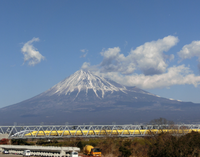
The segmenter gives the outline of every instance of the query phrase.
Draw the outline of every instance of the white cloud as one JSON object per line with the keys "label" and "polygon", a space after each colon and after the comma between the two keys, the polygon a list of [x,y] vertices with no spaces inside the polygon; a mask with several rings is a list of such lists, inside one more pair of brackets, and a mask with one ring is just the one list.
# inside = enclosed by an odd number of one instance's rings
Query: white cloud
{"label": "white cloud", "polygon": [[187,45],[183,46],[182,50],[178,52],[179,57],[182,59],[189,59],[195,56],[199,57],[200,60],[200,41],[193,41],[192,43]]}
{"label": "white cloud", "polygon": [[86,54],[81,55],[80,58],[85,58],[88,52],[88,50],[86,49],[81,49],[80,51]]}
{"label": "white cloud", "polygon": [[45,59],[44,55],[43,57],[32,44],[33,42],[38,41],[39,41],[39,38],[35,38],[35,36],[33,39],[24,44],[24,45],[21,49],[22,52],[24,56],[24,62],[27,62],[28,60],[28,65],[33,66],[41,62],[42,58],[43,60]]}
{"label": "white cloud", "polygon": [[81,55],[80,58],[85,58],[87,54],[86,52],[85,54]]}
{"label": "white cloud", "polygon": [[81,69],[85,70],[94,71],[92,72],[96,72],[100,69],[98,69],[98,65],[95,65],[91,66],[89,62],[84,62],[81,68]]}
{"label": "white cloud", "polygon": [[185,59],[189,59],[195,56],[198,57],[198,63],[199,61],[198,66],[199,72],[200,70],[200,41],[192,41],[192,43],[187,45],[183,46],[182,50],[178,52],[179,57],[183,60]]}
{"label": "white cloud", "polygon": [[167,72],[159,75],[151,75],[153,76],[147,75],[147,76],[143,74],[123,75],[117,72],[99,73],[98,71],[97,73],[105,77],[111,78],[113,80],[119,83],[129,86],[135,86],[139,87],[143,89],[152,89],[157,88],[168,87],[174,85],[178,85],[191,84],[195,86],[196,88],[200,83],[200,76],[195,76],[189,68],[190,67],[185,67],[185,65],[181,65],[179,66],[175,66],[168,68]]}
{"label": "white cloud", "polygon": [[[107,50],[103,50],[101,53],[102,56],[104,57],[103,60],[100,65],[101,67],[101,71],[104,72],[115,72],[128,73],[128,72],[131,67],[129,61],[128,63],[126,57],[122,54],[120,54],[120,50],[121,51],[119,47],[115,47],[113,48],[108,48]],[[130,70],[131,72],[134,71],[135,64],[133,68],[133,70]]]}
{"label": "white cloud", "polygon": [[178,42],[178,38],[173,36],[167,36],[167,37],[157,40],[158,41],[146,42],[145,44],[138,47],[134,50],[131,50],[130,55],[128,56],[131,60],[135,60],[136,64],[137,62],[137,67],[146,75],[161,74],[165,72],[168,65],[167,64],[166,59],[169,58],[170,60],[173,59],[174,56],[172,55],[168,56],[163,53],[163,52],[167,52],[171,47],[175,46]]}
{"label": "white cloud", "polygon": [[126,40],[124,46],[125,48],[128,44],[128,42]]}
{"label": "white cloud", "polygon": [[104,72],[119,72],[123,74],[131,74],[137,69],[141,70],[145,75],[148,75],[161,74],[165,72],[168,65],[167,63],[168,59],[169,61],[173,59],[175,55],[169,55],[169,56],[163,53],[163,52],[167,52],[171,47],[175,46],[178,42],[179,41],[177,37],[171,36],[167,36],[162,39],[158,39],[157,41],[146,42],[145,44],[138,47],[134,50],[131,50],[128,56],[125,57],[123,54],[120,54],[120,50],[121,51],[119,47],[109,48],[106,50],[102,50],[101,54],[104,58],[100,65],[101,67],[101,71]]}
{"label": "white cloud", "polygon": [[84,62],[81,68],[82,69],[88,69],[90,67],[90,63],[88,62]]}
{"label": "white cloud", "polygon": [[[150,89],[161,88],[165,87],[169,88],[174,85],[182,85],[187,84],[194,85],[196,88],[200,83],[200,76],[196,76],[189,68],[184,65],[168,67],[168,61],[174,60],[174,55],[167,55],[163,53],[166,52],[172,47],[178,43],[178,37],[172,36],[168,36],[160,40],[155,41],[147,42],[133,50],[130,51],[129,55],[125,56],[121,53],[120,47],[109,48],[105,50],[102,50],[101,54],[103,57],[103,61],[98,65],[92,66],[87,62],[84,63],[83,66],[90,70],[94,70],[94,72],[98,75],[109,78],[119,83],[129,86],[136,86],[143,89]],[[200,58],[200,41],[195,41],[188,45],[185,45],[182,50],[178,53],[180,57],[184,59],[189,58],[196,56]],[[136,69],[141,70],[142,74],[133,73]]]}

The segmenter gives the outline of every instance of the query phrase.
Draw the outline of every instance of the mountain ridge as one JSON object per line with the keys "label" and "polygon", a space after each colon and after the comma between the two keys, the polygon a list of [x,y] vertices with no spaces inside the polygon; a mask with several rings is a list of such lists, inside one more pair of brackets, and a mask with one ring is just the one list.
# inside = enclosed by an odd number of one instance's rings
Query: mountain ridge
{"label": "mountain ridge", "polygon": [[41,121],[47,123],[55,123],[67,121],[71,123],[84,123],[90,121],[98,123],[101,120],[110,124],[113,121],[124,121],[124,123],[132,119],[135,121],[147,122],[151,118],[156,118],[163,117],[172,120],[179,120],[183,121],[190,120],[199,120],[198,110],[200,109],[200,104],[195,104],[191,102],[181,102],[177,100],[172,100],[160,97],[136,87],[124,86],[109,79],[98,76],[89,71],[79,70],[54,86],[46,91],[36,96],[13,105],[8,106],[0,109],[0,114],[4,117],[0,120],[0,124],[5,123],[11,123],[15,122],[22,123],[38,123]]}

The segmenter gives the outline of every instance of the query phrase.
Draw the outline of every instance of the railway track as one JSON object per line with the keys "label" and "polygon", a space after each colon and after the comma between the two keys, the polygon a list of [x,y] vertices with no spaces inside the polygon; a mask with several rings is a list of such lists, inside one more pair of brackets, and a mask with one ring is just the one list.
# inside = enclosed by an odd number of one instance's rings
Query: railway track
{"label": "railway track", "polygon": [[193,131],[200,132],[200,125],[195,124],[177,124],[175,125],[43,125],[21,126],[0,126],[0,134],[2,134],[7,135],[9,139],[18,139],[39,138],[61,138],[82,137],[97,137],[114,136],[125,137],[144,136],[148,136],[158,134],[164,132],[168,132],[166,133],[181,135],[189,133]]}

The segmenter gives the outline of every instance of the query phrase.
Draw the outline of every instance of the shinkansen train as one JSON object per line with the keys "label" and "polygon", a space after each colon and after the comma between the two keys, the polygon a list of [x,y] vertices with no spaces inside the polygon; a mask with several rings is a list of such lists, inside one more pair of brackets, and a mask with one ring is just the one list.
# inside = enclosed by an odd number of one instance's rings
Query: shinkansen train
{"label": "shinkansen train", "polygon": [[9,139],[30,138],[48,138],[77,137],[92,137],[113,136],[125,137],[142,136],[148,136],[162,133],[179,134],[179,135],[184,134],[191,133],[192,131],[199,132],[200,132],[200,124],[186,124],[164,125],[136,125],[129,124],[125,125],[76,125],[78,126],[70,125],[47,125],[19,126],[0,126],[0,133],[7,135]]}
{"label": "shinkansen train", "polygon": [[144,130],[88,130],[90,131],[86,130],[61,130],[57,131],[53,130],[53,131],[48,130],[44,131],[32,131],[28,133],[25,134],[25,136],[82,136],[87,135],[85,136],[94,135],[114,135],[145,135],[158,134],[163,132],[165,133],[178,134],[189,133],[193,131],[200,132],[200,130],[198,129],[184,129],[180,130],[176,129],[164,129],[160,130],[156,129],[146,130],[142,129]]}

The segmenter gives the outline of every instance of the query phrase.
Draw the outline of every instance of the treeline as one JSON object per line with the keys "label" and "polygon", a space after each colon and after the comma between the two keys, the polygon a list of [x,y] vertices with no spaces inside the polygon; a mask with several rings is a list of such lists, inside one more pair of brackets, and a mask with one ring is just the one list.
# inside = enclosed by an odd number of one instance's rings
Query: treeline
{"label": "treeline", "polygon": [[[14,139],[10,142],[13,144],[20,145],[31,145],[54,146],[65,146],[78,147],[82,150],[85,145],[91,145],[94,147],[99,147],[102,151],[103,156],[108,157],[200,157],[200,134],[197,132],[192,132],[185,135],[179,136],[175,136],[171,134],[167,133],[163,133],[156,135],[153,134],[147,137],[131,137],[127,138],[117,137],[113,137],[91,138],[72,138],[47,140],[43,139],[38,140],[38,139],[21,140]],[[174,122],[167,120],[164,118],[155,119],[151,121],[150,120],[150,124],[155,125],[160,125],[167,124],[173,126]],[[5,139],[0,142],[1,143],[6,143]]]}
{"label": "treeline", "polygon": [[200,134],[197,132],[192,132],[190,133],[179,137],[173,136],[169,134],[164,134],[164,133],[157,136],[153,139],[151,139],[151,143],[149,146],[148,155],[151,157],[162,157],[160,156],[167,157],[200,157]]}
{"label": "treeline", "polygon": [[145,157],[200,157],[200,134],[197,132],[192,132],[182,136],[174,136],[170,134],[166,133],[162,133],[158,135],[153,135],[150,137],[141,137],[123,138],[115,137],[93,138],[77,138],[65,139],[43,140],[45,139],[37,140],[12,140],[12,144],[38,145],[49,146],[70,146],[79,147],[82,152],[84,145],[91,145],[95,147],[102,149],[102,154],[107,157]]}

